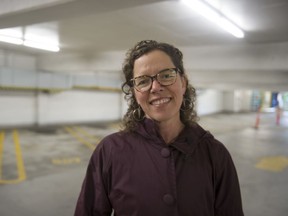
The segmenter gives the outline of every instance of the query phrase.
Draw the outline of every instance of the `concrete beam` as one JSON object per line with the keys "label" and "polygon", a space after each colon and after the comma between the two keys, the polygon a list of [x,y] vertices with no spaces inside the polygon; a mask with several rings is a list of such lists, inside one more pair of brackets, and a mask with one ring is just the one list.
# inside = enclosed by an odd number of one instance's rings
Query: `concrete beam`
{"label": "concrete beam", "polygon": [[243,44],[239,45],[219,46],[193,47],[188,47],[180,48],[183,52],[184,56],[184,64],[187,69],[206,70],[263,70],[268,71],[283,70],[288,72],[288,42],[281,43],[259,44]]}
{"label": "concrete beam", "polygon": [[[20,26],[30,25],[34,24],[59,20],[93,14],[101,13],[131,7],[163,1],[165,0],[141,0],[137,1],[133,0],[107,0],[103,1],[91,0],[70,0],[72,1],[64,0],[45,0],[43,4],[38,4],[37,7],[33,7],[37,4],[32,4],[26,8],[22,8],[25,3],[21,3],[17,10],[13,11],[9,5],[11,2],[7,3],[6,7],[11,9],[2,10],[2,15],[0,15],[0,28],[8,28]],[[52,4],[47,4],[48,1]]]}

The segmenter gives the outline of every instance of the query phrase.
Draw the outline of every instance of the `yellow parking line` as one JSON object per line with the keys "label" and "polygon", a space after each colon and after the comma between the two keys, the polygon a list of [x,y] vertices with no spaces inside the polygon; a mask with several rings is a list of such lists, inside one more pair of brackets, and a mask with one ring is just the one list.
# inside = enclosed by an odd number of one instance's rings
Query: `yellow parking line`
{"label": "yellow parking line", "polygon": [[278,156],[265,157],[261,158],[261,159],[255,166],[256,168],[269,171],[276,172],[280,172],[284,170],[284,169],[288,167],[288,157],[287,157],[283,155],[276,155]]}
{"label": "yellow parking line", "polygon": [[78,135],[71,127],[64,127],[65,130],[74,137],[81,143],[85,145],[92,150],[96,149],[95,148],[95,145],[94,145]]}
{"label": "yellow parking line", "polygon": [[80,157],[69,157],[67,158],[55,158],[51,160],[53,164],[58,165],[67,165],[80,163],[81,161]]}
{"label": "yellow parking line", "polygon": [[75,129],[87,137],[88,137],[96,141],[96,145],[97,144],[101,141],[101,138],[100,137],[96,137],[90,134],[86,131],[79,127],[75,126],[74,129]]}
{"label": "yellow parking line", "polygon": [[4,132],[1,132],[0,137],[0,153],[1,157],[0,176],[0,184],[13,184],[18,183],[26,179],[26,174],[23,160],[22,155],[21,149],[18,132],[17,130],[13,130],[13,140],[15,149],[16,161],[18,174],[18,178],[9,180],[2,179],[2,158],[4,146]]}
{"label": "yellow parking line", "polygon": [[13,138],[15,146],[15,150],[17,163],[18,175],[18,179],[21,181],[26,179],[26,174],[23,159],[21,149],[19,138],[18,132],[19,131],[15,130],[13,132]]}
{"label": "yellow parking line", "polygon": [[4,142],[4,138],[5,136],[4,131],[1,131],[0,134],[0,179],[1,181],[2,173],[2,164],[3,156]]}

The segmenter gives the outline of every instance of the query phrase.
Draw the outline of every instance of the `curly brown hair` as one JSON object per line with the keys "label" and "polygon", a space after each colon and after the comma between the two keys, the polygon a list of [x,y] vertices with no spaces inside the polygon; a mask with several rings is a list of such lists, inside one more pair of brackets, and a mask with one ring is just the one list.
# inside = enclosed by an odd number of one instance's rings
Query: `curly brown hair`
{"label": "curly brown hair", "polygon": [[[169,55],[172,61],[175,66],[180,72],[179,74],[184,77],[187,83],[186,90],[183,97],[183,102],[180,111],[180,118],[183,124],[189,126],[195,123],[198,119],[197,114],[195,109],[196,97],[196,92],[195,88],[190,85],[186,74],[185,73],[183,65],[183,55],[181,51],[177,48],[167,43],[158,42],[154,40],[144,40],[139,42],[132,48],[126,53],[126,57],[124,61],[122,70],[124,74],[126,81],[122,85],[122,90],[128,103],[128,109],[123,119],[122,124],[122,129],[125,131],[131,131],[135,130],[135,126],[141,122],[140,119],[144,119],[145,114],[137,102],[133,92],[133,84],[131,81],[133,78],[134,62],[140,57],[145,54],[154,50],[159,50],[164,52]],[[134,117],[133,112],[137,109],[141,109],[139,120]]]}

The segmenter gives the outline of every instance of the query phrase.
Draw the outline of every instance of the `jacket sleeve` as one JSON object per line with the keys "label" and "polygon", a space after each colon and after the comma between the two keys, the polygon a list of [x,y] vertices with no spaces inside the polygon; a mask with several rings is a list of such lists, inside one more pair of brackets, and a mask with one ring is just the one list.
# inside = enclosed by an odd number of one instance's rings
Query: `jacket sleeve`
{"label": "jacket sleeve", "polygon": [[242,202],[240,189],[239,182],[235,166],[232,159],[230,154],[223,144],[217,141],[218,144],[216,152],[215,183],[214,187],[215,197],[215,216],[243,216]]}
{"label": "jacket sleeve", "polygon": [[84,179],[79,197],[77,202],[75,211],[74,216],[110,216],[112,212],[112,208],[108,196],[108,178],[104,171],[107,164],[107,154],[105,154],[103,143],[100,143],[92,155],[87,168],[86,175]]}

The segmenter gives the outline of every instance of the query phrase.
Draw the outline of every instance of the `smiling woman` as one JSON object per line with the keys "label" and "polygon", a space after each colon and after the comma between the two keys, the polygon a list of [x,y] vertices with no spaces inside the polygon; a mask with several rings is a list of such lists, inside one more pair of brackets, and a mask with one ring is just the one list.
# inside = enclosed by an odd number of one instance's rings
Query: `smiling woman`
{"label": "smiling woman", "polygon": [[93,215],[109,216],[114,210],[114,215],[148,216],[152,215],[163,216],[189,216],[193,215],[202,216],[243,216],[241,197],[237,173],[230,155],[226,148],[208,132],[199,126],[196,122],[197,116],[194,109],[195,101],[195,89],[190,85],[184,70],[181,51],[169,44],[151,40],[138,42],[127,54],[123,68],[126,81],[122,86],[129,106],[123,120],[123,130],[107,136],[99,143],[90,160],[75,211],[75,216]]}
{"label": "smiling woman", "polygon": [[[149,88],[147,88],[145,92],[134,91],[134,95],[138,104],[144,112],[146,117],[154,120],[158,124],[160,132],[162,136],[166,143],[168,143],[176,137],[184,126],[180,119],[180,108],[183,100],[183,96],[186,90],[186,79],[180,72],[178,76],[176,72],[173,82],[169,82],[169,85],[163,85],[156,78],[156,81],[152,81]],[[165,71],[170,68],[175,68],[175,66],[171,59],[169,55],[162,51],[158,50],[154,50],[143,55],[137,59],[134,63],[134,73],[135,79],[144,75],[147,76],[158,76],[158,71]],[[169,132],[166,128],[170,128]],[[133,87],[137,90],[136,86]]]}
{"label": "smiling woman", "polygon": [[[149,91],[154,90],[155,84],[160,84],[160,86],[166,86],[168,89],[174,86],[174,82],[179,83],[179,80],[184,85],[185,91],[181,96],[183,96],[180,112],[179,112],[182,123],[188,125],[193,125],[197,119],[197,115],[195,110],[196,90],[190,85],[184,70],[183,63],[183,56],[180,50],[168,44],[145,40],[140,42],[133,48],[129,50],[123,66],[123,72],[127,81],[122,86],[123,91],[126,95],[129,105],[128,110],[124,118],[123,123],[125,131],[134,131],[139,119],[143,119],[147,113],[143,113],[143,107],[139,105],[139,101],[136,100],[136,94],[140,97],[139,99],[147,93],[138,90],[138,92],[133,90],[138,88],[135,82],[139,77],[151,77],[151,75],[156,76],[156,83],[150,78],[152,82],[149,85]],[[168,69],[171,70],[171,68],[175,70],[176,79],[172,82],[165,85],[159,81],[159,73]],[[153,100],[155,100],[157,94],[153,94]],[[154,67],[154,71],[147,68],[149,67]],[[141,67],[142,63],[144,67]],[[139,67],[139,69],[135,67]]]}

